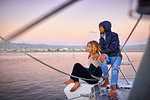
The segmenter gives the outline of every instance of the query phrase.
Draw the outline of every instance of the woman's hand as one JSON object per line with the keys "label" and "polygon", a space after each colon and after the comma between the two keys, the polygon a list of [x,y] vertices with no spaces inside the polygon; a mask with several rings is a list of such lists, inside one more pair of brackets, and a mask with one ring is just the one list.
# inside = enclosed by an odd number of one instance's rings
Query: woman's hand
{"label": "woman's hand", "polygon": [[97,60],[99,56],[99,54],[97,53],[93,55],[92,58],[93,60]]}
{"label": "woman's hand", "polygon": [[91,56],[91,55],[90,53],[88,56],[88,60]]}

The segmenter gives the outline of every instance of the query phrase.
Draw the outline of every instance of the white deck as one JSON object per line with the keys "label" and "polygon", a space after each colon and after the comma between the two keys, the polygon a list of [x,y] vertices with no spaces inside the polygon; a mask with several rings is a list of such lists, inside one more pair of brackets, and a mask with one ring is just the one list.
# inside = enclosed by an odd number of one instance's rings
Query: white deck
{"label": "white deck", "polygon": [[[74,98],[80,96],[80,94],[89,94],[91,92],[91,88],[95,85],[91,85],[87,83],[80,83],[80,87],[75,91],[74,92],[70,92],[70,90],[74,85],[74,83],[70,83],[72,84],[67,85],[65,89],[64,90],[65,93],[68,98],[69,99]],[[77,98],[74,100],[87,100],[90,98],[84,97],[79,97],[81,98]]]}
{"label": "white deck", "polygon": [[[94,85],[89,84],[85,82],[81,82],[83,83],[80,83],[80,87],[75,91],[74,92],[70,92],[70,90],[74,85],[74,83],[72,83],[66,86],[64,90],[65,93],[68,99],[70,99],[75,98],[77,99],[74,99],[75,100],[87,100],[90,98],[86,97],[81,97],[83,96],[79,97],[82,93],[83,94],[90,94],[91,93],[91,89]],[[119,87],[124,88],[131,88],[133,83],[133,80],[129,80],[130,85],[126,85],[128,84],[124,81],[126,80],[120,80],[118,81]],[[117,93],[120,95],[121,95],[119,92]],[[125,100],[127,99],[122,99]],[[79,98],[77,98],[76,97],[77,97]]]}

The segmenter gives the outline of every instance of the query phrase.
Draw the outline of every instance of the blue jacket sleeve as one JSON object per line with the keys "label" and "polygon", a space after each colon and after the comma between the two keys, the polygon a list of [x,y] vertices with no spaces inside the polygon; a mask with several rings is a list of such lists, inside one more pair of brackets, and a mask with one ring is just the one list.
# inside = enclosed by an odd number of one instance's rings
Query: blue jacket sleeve
{"label": "blue jacket sleeve", "polygon": [[102,37],[101,36],[99,43],[100,41],[100,45],[102,49],[101,51],[102,55],[103,53],[108,54],[115,51],[115,49],[116,51],[119,46],[119,42],[118,35],[116,34],[113,36],[112,36],[110,44],[106,44],[106,43]]}

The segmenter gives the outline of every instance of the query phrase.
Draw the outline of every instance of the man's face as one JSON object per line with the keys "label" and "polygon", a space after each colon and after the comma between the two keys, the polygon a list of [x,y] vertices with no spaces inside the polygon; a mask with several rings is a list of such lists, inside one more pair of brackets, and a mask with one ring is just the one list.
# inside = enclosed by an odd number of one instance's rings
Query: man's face
{"label": "man's face", "polygon": [[99,31],[100,29],[100,33],[104,33],[104,29],[100,24]]}

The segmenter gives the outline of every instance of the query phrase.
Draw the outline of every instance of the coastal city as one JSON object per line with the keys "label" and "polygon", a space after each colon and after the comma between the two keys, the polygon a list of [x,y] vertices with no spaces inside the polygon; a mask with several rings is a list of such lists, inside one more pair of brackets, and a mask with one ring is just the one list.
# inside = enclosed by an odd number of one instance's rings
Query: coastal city
{"label": "coastal city", "polygon": [[[81,45],[77,46],[76,44],[76,46],[68,45],[55,45],[39,44],[34,44],[18,43],[12,43],[16,46],[20,48],[21,49],[17,49],[11,45],[6,43],[0,43],[0,52],[20,52],[24,51],[29,52],[87,52],[86,45]],[[139,44],[137,45],[127,45],[125,48],[126,51],[136,52],[134,51],[140,52],[138,51],[143,52],[145,50],[146,46],[145,44]]]}
{"label": "coastal city", "polygon": [[45,45],[39,44],[41,45],[37,45],[33,44],[35,45],[31,44],[33,45],[29,44],[14,44],[21,48],[22,49],[17,49],[15,48],[11,45],[5,44],[1,44],[0,47],[0,52],[19,52],[23,51],[30,52],[86,52],[87,50],[86,51],[86,46],[63,46],[55,45],[57,46],[51,45]]}
{"label": "coastal city", "polygon": [[86,52],[86,49],[83,48],[79,49],[75,48],[71,49],[67,48],[57,49],[58,48],[53,49],[53,48],[46,49],[42,48],[44,49],[40,48],[42,49],[36,48],[38,49],[34,48],[25,48],[21,50],[11,49],[0,49],[0,52],[19,52],[23,51],[30,52],[64,52],[62,51],[69,52],[81,52],[79,51],[84,52]]}

